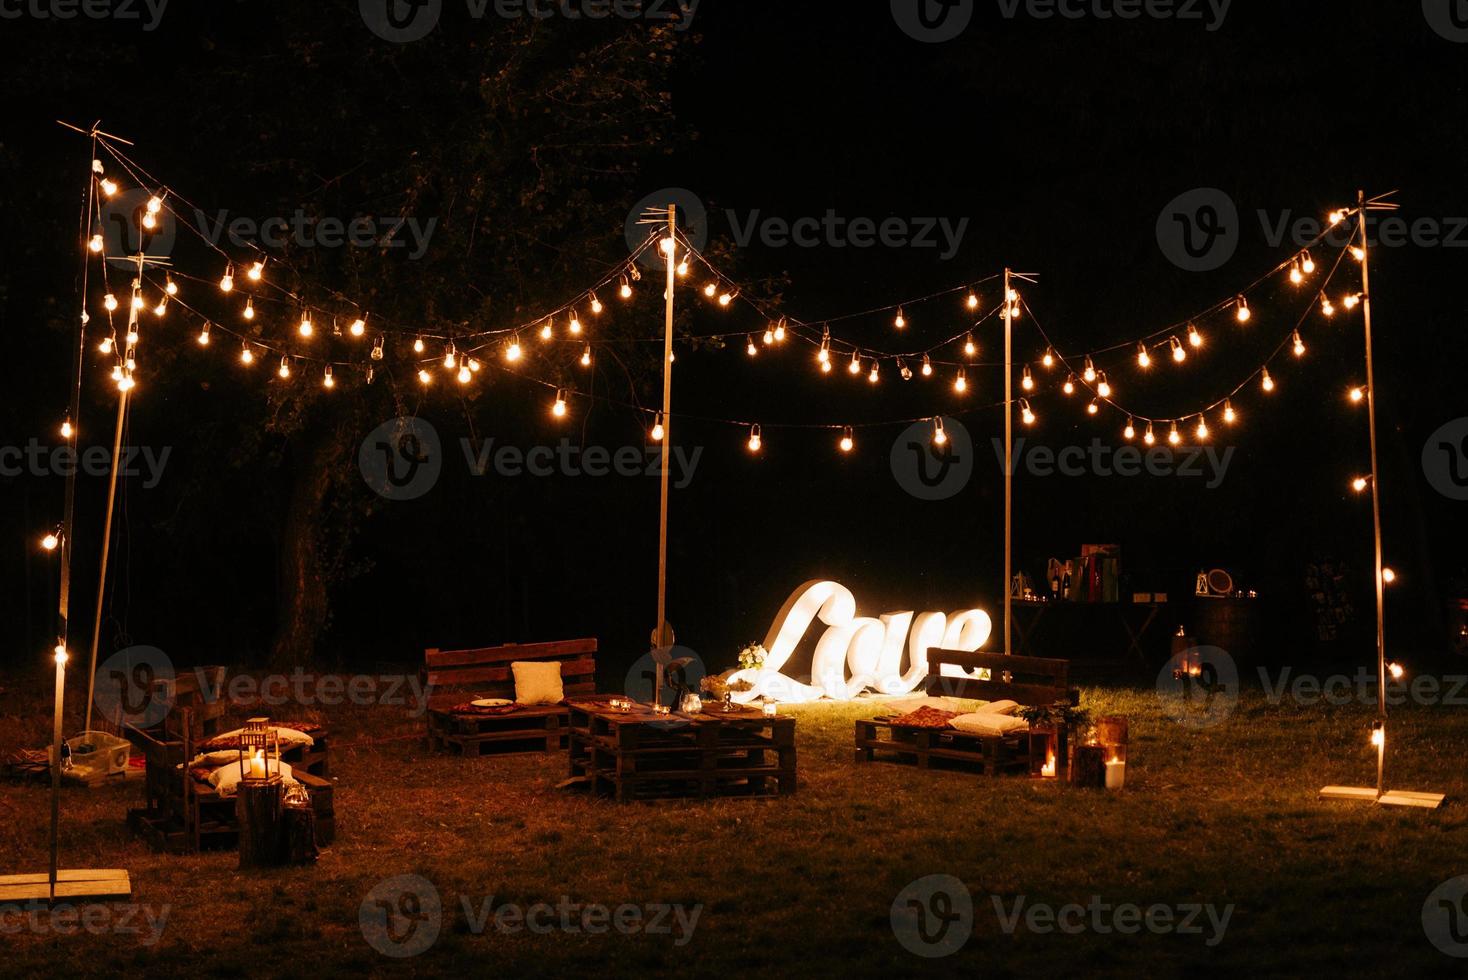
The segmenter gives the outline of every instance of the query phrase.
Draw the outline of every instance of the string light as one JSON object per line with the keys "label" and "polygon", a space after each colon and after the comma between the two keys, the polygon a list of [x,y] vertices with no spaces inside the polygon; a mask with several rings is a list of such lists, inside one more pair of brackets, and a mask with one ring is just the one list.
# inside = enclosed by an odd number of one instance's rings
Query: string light
{"label": "string light", "polygon": [[1134,421],[1130,416],[1122,434],[1126,440],[1130,441],[1134,439],[1136,434]]}
{"label": "string light", "polygon": [[604,310],[604,306],[594,292],[590,296],[590,308],[594,315],[600,315]]}
{"label": "string light", "polygon": [[1036,417],[1031,408],[1027,400],[1022,397],[1019,401],[1021,412],[1021,418],[1023,423],[1028,426],[1035,425]]}
{"label": "string light", "polygon": [[291,371],[288,357],[283,356],[277,373],[280,378],[285,379],[290,378]]}
{"label": "string light", "polygon": [[141,310],[145,304],[141,294],[136,294],[132,297],[131,304],[132,308],[136,310]]}
{"label": "string light", "polygon": [[1355,492],[1360,493],[1365,491],[1369,485],[1369,478],[1362,476],[1358,476],[1352,480],[1352,488]]}
{"label": "string light", "polygon": [[200,346],[208,346],[210,342],[210,324],[207,320],[202,326],[197,338],[197,341]]}
{"label": "string light", "polygon": [[349,327],[350,334],[355,337],[362,337],[365,333],[366,321],[362,318],[356,318]]}
{"label": "string light", "polygon": [[1168,438],[1169,443],[1174,446],[1179,445],[1181,441],[1181,437],[1177,427],[1176,422],[1172,422],[1171,429]]}
{"label": "string light", "polygon": [[1237,416],[1235,411],[1231,404],[1230,400],[1226,399],[1224,405],[1223,419],[1226,424],[1231,425],[1236,421]]}
{"label": "string light", "polygon": [[1169,343],[1174,361],[1180,364],[1186,361],[1187,355],[1186,350],[1179,339],[1175,336],[1169,338]]}
{"label": "string light", "polygon": [[422,337],[420,336],[415,338],[413,345],[413,349],[415,353],[422,354],[425,350],[425,343]]}
{"label": "string light", "polygon": [[118,302],[113,294],[107,293],[104,298],[104,306],[107,311],[112,312],[118,310]]}
{"label": "string light", "polygon": [[1306,347],[1298,330],[1293,332],[1293,353],[1298,357],[1303,356],[1306,352]]}
{"label": "string light", "polygon": [[1322,312],[1325,317],[1332,317],[1335,313],[1335,308],[1331,302],[1329,296],[1322,296]]}
{"label": "string light", "polygon": [[967,385],[966,376],[963,368],[960,368],[955,379],[954,388],[955,392],[962,394],[967,391]]}
{"label": "string light", "polygon": [[162,201],[161,197],[157,195],[151,196],[146,205],[146,213],[157,215],[162,210]]}
{"label": "string light", "polygon": [[139,335],[135,326],[130,325],[125,335],[126,344],[130,347],[136,345],[139,340]]}
{"label": "string light", "polygon": [[1355,403],[1359,403],[1365,398],[1365,390],[1358,386],[1350,389],[1348,396],[1351,402]]}
{"label": "string light", "polygon": [[1194,433],[1200,441],[1209,439],[1210,431],[1204,416],[1201,413],[1198,418],[1198,423]]}
{"label": "string light", "polygon": [[124,393],[133,390],[136,384],[133,377],[130,373],[124,375],[117,383],[118,389]]}
{"label": "string light", "polygon": [[850,453],[854,447],[853,429],[849,425],[844,427],[842,437],[839,444],[841,451],[845,453]]}
{"label": "string light", "polygon": [[565,416],[568,412],[564,391],[558,389],[555,401],[552,408],[552,413],[554,417],[561,418]]}
{"label": "string light", "polygon": [[100,253],[104,247],[104,240],[102,234],[94,234],[89,241],[89,249],[95,253]]}
{"label": "string light", "polygon": [[308,312],[303,312],[298,331],[301,337],[306,338],[312,337],[314,333],[314,326],[311,320]]}
{"label": "string light", "polygon": [[716,283],[710,282],[705,287],[703,291],[705,296],[709,298],[714,298],[718,291],[718,287]]}
{"label": "string light", "polygon": [[1084,368],[1082,376],[1086,383],[1090,384],[1096,381],[1097,375],[1097,371],[1090,356],[1086,356],[1084,364]]}
{"label": "string light", "polygon": [[650,433],[651,439],[656,442],[662,441],[665,435],[665,430],[663,422],[663,416],[661,412],[656,412],[655,421]]}
{"label": "string light", "polygon": [[1044,367],[1048,369],[1053,367],[1055,362],[1055,358],[1053,350],[1048,347],[1041,362]]}
{"label": "string light", "polygon": [[1351,294],[1343,297],[1343,306],[1348,310],[1354,309],[1360,302],[1360,294]]}
{"label": "string light", "polygon": [[1026,391],[1033,391],[1035,383],[1029,366],[1024,366],[1021,382],[1022,389]]}
{"label": "string light", "polygon": [[573,311],[568,326],[568,332],[573,336],[579,336],[583,330],[577,314]]}
{"label": "string light", "polygon": [[157,224],[157,220],[156,215],[150,211],[143,215],[141,222],[143,228],[150,231],[156,228]]}
{"label": "string light", "polygon": [[1087,414],[1095,416],[1099,411],[1099,405],[1096,399],[1092,399],[1087,406]]}
{"label": "string light", "polygon": [[1359,246],[1352,246],[1350,249],[1350,253],[1355,260],[1359,262],[1364,262],[1366,255],[1365,250]]}
{"label": "string light", "polygon": [[623,276],[620,281],[619,294],[623,300],[630,300],[633,295],[633,290],[627,278]]}
{"label": "string light", "polygon": [[1109,398],[1112,393],[1112,389],[1103,370],[1099,374],[1099,381],[1097,387],[1098,394],[1103,398]]}
{"label": "string light", "polygon": [[540,329],[539,334],[540,338],[544,341],[550,341],[553,337],[553,319],[547,319]]}
{"label": "string light", "polygon": [[967,306],[969,310],[976,310],[979,306],[980,301],[978,297],[974,292],[970,291],[967,297]]}
{"label": "string light", "polygon": [[924,377],[930,377],[933,373],[933,368],[929,356],[925,354],[923,357],[923,361],[921,367],[921,372]]}
{"label": "string light", "polygon": [[587,344],[580,359],[581,366],[585,367],[590,367],[592,363],[592,348]]}
{"label": "string light", "polygon": [[1262,373],[1261,385],[1265,392],[1273,392],[1275,389],[1275,383],[1267,369],[1264,369]]}
{"label": "string light", "polygon": [[761,449],[762,445],[761,428],[757,423],[751,426],[747,444],[749,451],[753,453],[758,453]]}
{"label": "string light", "polygon": [[1138,344],[1137,362],[1140,367],[1144,369],[1150,368],[1151,360],[1150,354],[1144,342]]}
{"label": "string light", "polygon": [[47,551],[52,551],[56,550],[60,543],[60,534],[57,532],[48,532],[42,539],[41,544],[43,549]]}
{"label": "string light", "polygon": [[879,365],[878,361],[874,359],[871,364],[870,371],[868,375],[868,379],[870,383],[875,384],[879,382]]}
{"label": "string light", "polygon": [[905,381],[910,381],[913,376],[913,371],[907,363],[899,357],[898,364],[900,377]]}
{"label": "string light", "polygon": [[471,373],[478,373],[481,369],[481,363],[476,359],[471,357],[467,361],[467,365]]}
{"label": "string light", "polygon": [[252,365],[255,359],[255,356],[247,343],[244,343],[241,350],[240,359],[242,363],[247,366]]}
{"label": "string light", "polygon": [[219,283],[219,288],[226,293],[233,291],[234,283],[232,269],[232,265],[227,265],[226,271]]}
{"label": "string light", "polygon": [[972,358],[977,354],[977,347],[975,342],[971,333],[966,336],[964,351],[965,356]]}
{"label": "string light", "polygon": [[255,316],[255,312],[252,303],[252,299],[247,299],[247,303],[242,315],[245,320],[253,320]]}
{"label": "string light", "polygon": [[746,350],[747,355],[751,357],[757,356],[758,350],[752,334],[748,336]]}
{"label": "string light", "polygon": [[154,315],[161,317],[165,315],[167,310],[167,299],[165,295],[154,308],[153,311]]}
{"label": "string light", "polygon": [[721,307],[729,307],[736,295],[735,293],[725,292],[719,296],[718,302]]}
{"label": "string light", "polygon": [[443,365],[445,369],[453,369],[457,363],[457,352],[452,342],[447,349],[443,361]]}
{"label": "string light", "polygon": [[457,379],[460,384],[468,384],[472,379],[474,373],[471,368],[469,363],[466,359],[461,364],[457,373]]}
{"label": "string light", "polygon": [[679,263],[676,270],[679,277],[685,277],[689,274],[690,268],[688,258],[685,256]]}
{"label": "string light", "polygon": [[1190,345],[1196,349],[1202,347],[1204,342],[1203,338],[1196,325],[1190,324],[1188,329]]}
{"label": "string light", "polygon": [[1345,217],[1345,212],[1341,210],[1334,210],[1328,214],[1328,222],[1332,227],[1342,222]]}
{"label": "string light", "polygon": [[329,390],[334,388],[336,384],[332,366],[329,364],[325,366],[323,378],[323,387]]}
{"label": "string light", "polygon": [[261,280],[265,263],[262,260],[254,262],[246,274],[251,281],[257,282]]}
{"label": "string light", "polygon": [[775,339],[777,343],[781,343],[785,340],[786,334],[786,327],[784,317],[776,324],[775,333]]}
{"label": "string light", "polygon": [[903,309],[903,308],[899,306],[896,312],[894,323],[895,328],[900,330],[905,328],[907,324]]}
{"label": "string light", "polygon": [[98,183],[104,195],[110,198],[116,194],[119,186],[113,181],[109,179],[104,178]]}
{"label": "string light", "polygon": [[1062,387],[1063,393],[1067,395],[1072,395],[1075,390],[1075,382],[1074,375],[1072,374],[1067,376],[1067,378]]}
{"label": "string light", "polygon": [[1144,438],[1144,443],[1149,446],[1154,445],[1156,440],[1152,423],[1148,422]]}
{"label": "string light", "polygon": [[773,345],[775,341],[773,325],[768,325],[762,337],[762,341],[766,347]]}
{"label": "string light", "polygon": [[942,418],[934,418],[935,428],[933,440],[935,445],[942,446],[947,443],[947,435],[945,431]]}
{"label": "string light", "polygon": [[853,375],[859,374],[861,370],[860,360],[858,352],[854,351],[850,362],[848,368],[849,373]]}
{"label": "string light", "polygon": [[112,353],[114,345],[114,339],[111,335],[103,338],[99,344],[99,350],[103,355]]}
{"label": "string light", "polygon": [[1248,323],[1252,317],[1252,312],[1248,305],[1247,301],[1243,295],[1239,295],[1236,300],[1237,306],[1236,317],[1239,323]]}
{"label": "string light", "polygon": [[1387,669],[1389,676],[1394,680],[1398,681],[1402,680],[1405,675],[1406,671],[1403,665],[1394,661],[1387,664]]}
{"label": "string light", "polygon": [[60,432],[63,439],[70,440],[76,432],[70,418],[69,413],[65,418],[60,428]]}
{"label": "string light", "polygon": [[1396,574],[1393,569],[1386,567],[1382,569],[1382,578],[1384,583],[1389,585],[1395,582],[1396,578]]}
{"label": "string light", "polygon": [[512,362],[516,362],[521,358],[522,352],[521,346],[518,339],[518,335],[516,335],[506,349],[505,356],[507,361]]}
{"label": "string light", "polygon": [[1383,749],[1385,745],[1385,732],[1384,723],[1380,721],[1375,721],[1372,728],[1370,741],[1373,746],[1379,749]]}
{"label": "string light", "polygon": [[374,342],[370,355],[371,359],[375,361],[380,361],[384,359],[386,338],[380,335]]}

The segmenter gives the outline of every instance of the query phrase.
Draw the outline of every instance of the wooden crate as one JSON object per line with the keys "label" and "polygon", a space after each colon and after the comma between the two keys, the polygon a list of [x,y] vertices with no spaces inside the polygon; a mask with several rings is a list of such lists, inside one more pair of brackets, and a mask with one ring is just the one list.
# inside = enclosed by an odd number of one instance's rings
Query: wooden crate
{"label": "wooden crate", "polygon": [[446,651],[431,648],[425,652],[424,677],[428,694],[427,740],[430,748],[473,756],[557,751],[568,746],[568,709],[563,705],[533,706],[508,715],[488,716],[455,714],[451,708],[477,698],[515,699],[512,663],[520,661],[555,661],[561,664],[564,693],[567,698],[592,695],[595,690],[597,639],[585,639],[527,644],[513,644],[468,650]]}
{"label": "wooden crate", "polygon": [[622,801],[641,799],[786,796],[794,793],[798,784],[794,718],[768,717],[752,712],[723,718],[706,714],[659,716],[647,711],[617,712],[600,703],[571,702],[569,784],[588,787],[594,794]]}

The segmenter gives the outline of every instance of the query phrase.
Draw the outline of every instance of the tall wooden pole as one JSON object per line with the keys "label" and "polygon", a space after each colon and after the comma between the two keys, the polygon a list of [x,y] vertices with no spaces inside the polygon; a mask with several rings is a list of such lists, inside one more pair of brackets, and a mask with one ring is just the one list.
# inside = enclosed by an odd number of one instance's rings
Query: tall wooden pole
{"label": "tall wooden pole", "polygon": [[[96,669],[106,585],[112,527],[114,515],[123,437],[130,395],[130,389],[121,388],[119,394],[100,557],[93,625],[90,648],[88,683],[84,731],[90,731],[93,705]],[[128,329],[131,334],[137,330],[139,309],[137,300],[140,296],[145,257],[140,249],[137,259],[137,277],[134,282],[129,309]]]}
{"label": "tall wooden pole", "polygon": [[1013,411],[1012,314],[1010,269],[1006,268],[1004,274],[1003,316],[1005,328],[1005,383],[1004,387],[1005,411],[1004,564],[1003,615],[1003,651],[1007,655],[1012,653],[1011,638],[1012,595],[1013,587],[1012,548],[1013,443]]}
{"label": "tall wooden pole", "polygon": [[1373,516],[1376,619],[1376,637],[1378,664],[1378,720],[1383,730],[1383,745],[1378,748],[1378,797],[1385,792],[1385,724],[1387,716],[1386,683],[1387,676],[1384,631],[1384,574],[1377,429],[1375,397],[1371,297],[1369,258],[1368,209],[1364,191],[1358,191],[1358,216],[1361,248],[1362,298],[1365,343],[1366,393],[1370,439],[1370,476]]}
{"label": "tall wooden pole", "polygon": [[[670,487],[670,445],[672,440],[671,397],[676,275],[676,205],[670,203],[667,214],[667,236],[663,250],[666,268],[665,331],[663,355],[663,391],[661,416],[663,428],[660,458],[660,498],[657,621],[654,633],[656,648],[665,648],[671,645],[667,635],[666,603],[668,522]],[[655,668],[654,704],[660,703],[662,672],[661,665]]]}

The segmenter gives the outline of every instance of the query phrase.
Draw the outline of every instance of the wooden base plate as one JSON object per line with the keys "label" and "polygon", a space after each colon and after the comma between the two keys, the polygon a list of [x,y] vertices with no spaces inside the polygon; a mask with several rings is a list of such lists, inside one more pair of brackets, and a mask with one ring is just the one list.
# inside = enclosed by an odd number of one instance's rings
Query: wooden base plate
{"label": "wooden base plate", "polygon": [[[129,872],[122,870],[86,870],[58,870],[54,901],[58,903],[72,903],[82,901],[100,901],[123,900],[130,898],[132,894]],[[48,873],[0,876],[0,904],[40,902],[52,902]]]}
{"label": "wooden base plate", "polygon": [[1327,786],[1320,791],[1319,798],[1373,803],[1384,806],[1394,806],[1427,809],[1435,809],[1443,805],[1446,797],[1442,794],[1401,791],[1390,791],[1378,797],[1376,789],[1360,787]]}

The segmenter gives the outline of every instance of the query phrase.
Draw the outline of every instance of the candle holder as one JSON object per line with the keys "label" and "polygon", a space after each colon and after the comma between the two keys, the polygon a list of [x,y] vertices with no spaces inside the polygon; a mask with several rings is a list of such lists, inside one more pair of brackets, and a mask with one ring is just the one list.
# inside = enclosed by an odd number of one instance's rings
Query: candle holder
{"label": "candle holder", "polygon": [[1052,780],[1057,779],[1061,766],[1060,759],[1062,750],[1058,731],[1054,726],[1033,726],[1028,733],[1029,774],[1032,778]]}
{"label": "candle holder", "polygon": [[[281,781],[279,741],[277,731],[270,727],[268,718],[260,717],[247,720],[240,734],[238,748],[241,773],[241,783],[248,786],[265,786]],[[272,758],[275,764],[271,765]]]}

